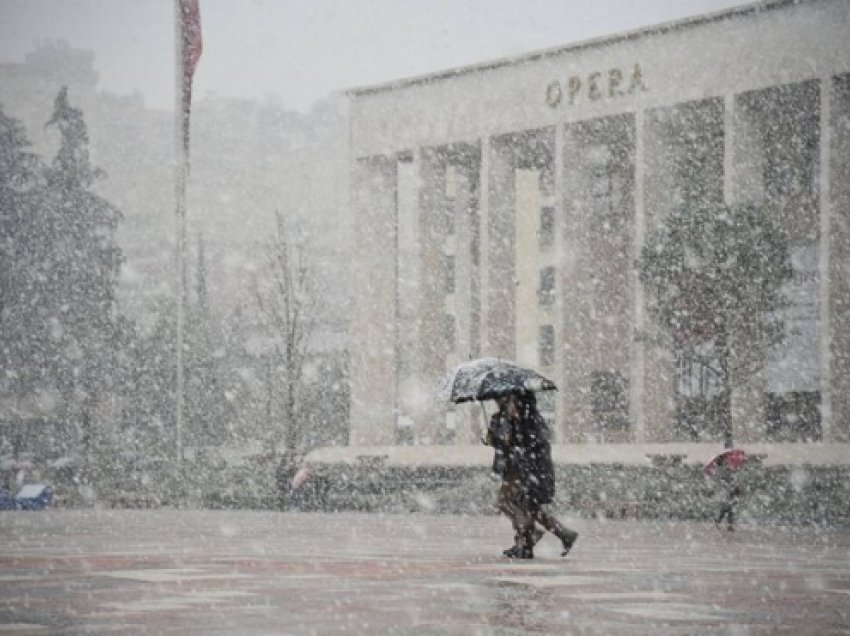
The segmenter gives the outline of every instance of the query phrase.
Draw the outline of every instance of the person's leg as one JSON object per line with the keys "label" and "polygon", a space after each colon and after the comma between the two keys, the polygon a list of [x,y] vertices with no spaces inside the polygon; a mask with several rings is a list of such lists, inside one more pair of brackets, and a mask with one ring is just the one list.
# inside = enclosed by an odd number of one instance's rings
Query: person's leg
{"label": "person's leg", "polygon": [[499,510],[509,518],[514,530],[514,546],[503,551],[504,555],[513,558],[533,558],[533,543],[529,544],[529,538],[533,533],[533,520],[523,505],[521,499],[521,489],[516,481],[507,480],[502,483],[499,493],[498,504]]}
{"label": "person's leg", "polygon": [[556,518],[541,507],[536,507],[534,511],[533,519],[555,535],[562,543],[562,556],[566,556],[572,547],[578,537],[578,533],[566,527]]}
{"label": "person's leg", "polygon": [[[514,530],[514,546],[516,546],[521,529],[518,525],[517,515],[511,500],[511,486],[509,481],[503,480],[498,492],[497,507],[509,520]],[[512,548],[502,551],[507,556]]]}
{"label": "person's leg", "polygon": [[533,548],[543,533],[535,529],[535,525],[534,508],[529,505],[522,493],[520,488],[517,497],[517,505],[521,512],[519,518],[522,529],[520,535],[520,553],[522,558],[533,558]]}
{"label": "person's leg", "polygon": [[715,519],[715,524],[719,526],[723,523],[725,518],[729,524],[732,524],[734,520],[734,514],[731,503],[725,500],[721,506],[720,512],[716,520]]}

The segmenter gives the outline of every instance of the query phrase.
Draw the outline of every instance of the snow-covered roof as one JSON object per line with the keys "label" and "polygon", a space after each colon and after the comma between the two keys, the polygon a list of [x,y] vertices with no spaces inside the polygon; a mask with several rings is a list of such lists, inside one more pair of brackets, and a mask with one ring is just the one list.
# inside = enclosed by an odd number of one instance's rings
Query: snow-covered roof
{"label": "snow-covered roof", "polygon": [[352,87],[344,92],[350,97],[356,97],[424,84],[428,84],[447,79],[499,68],[533,62],[559,56],[565,53],[584,49],[604,46],[699,25],[710,22],[762,12],[790,5],[799,4],[801,0],[765,0],[746,5],[631,30],[616,34],[598,37],[569,44],[449,69],[433,73],[410,77],[368,86]]}

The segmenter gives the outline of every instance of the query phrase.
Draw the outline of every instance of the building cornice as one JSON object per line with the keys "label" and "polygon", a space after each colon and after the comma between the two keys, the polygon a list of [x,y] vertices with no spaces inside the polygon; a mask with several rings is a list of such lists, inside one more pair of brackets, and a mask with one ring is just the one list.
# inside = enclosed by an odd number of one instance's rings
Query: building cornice
{"label": "building cornice", "polygon": [[567,53],[588,49],[604,47],[648,37],[745,16],[772,11],[802,4],[812,4],[826,0],[763,0],[756,3],[645,27],[612,35],[602,36],[570,44],[492,60],[485,62],[448,69],[433,73],[400,79],[378,84],[348,89],[343,93],[352,99],[417,86],[427,85],[476,73],[536,62],[560,56]]}

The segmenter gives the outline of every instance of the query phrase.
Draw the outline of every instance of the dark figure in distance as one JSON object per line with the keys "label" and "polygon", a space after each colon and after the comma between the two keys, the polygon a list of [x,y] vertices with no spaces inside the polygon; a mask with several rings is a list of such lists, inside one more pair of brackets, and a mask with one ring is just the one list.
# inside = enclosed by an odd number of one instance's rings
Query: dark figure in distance
{"label": "dark figure in distance", "polygon": [[279,463],[276,469],[275,474],[278,490],[278,505],[281,510],[286,510],[290,508],[292,501],[293,488],[292,487],[292,480],[298,469],[298,463],[295,453],[291,451],[284,451],[281,456]]}
{"label": "dark figure in distance", "polygon": [[514,545],[503,552],[508,558],[533,559],[533,547],[543,535],[543,531],[535,528],[536,522],[552,533],[562,542],[562,556],[567,554],[577,538],[577,533],[565,527],[543,507],[553,501],[555,487],[548,426],[536,407],[536,399],[533,393],[527,392],[520,395],[512,394],[497,400],[499,410],[491,417],[484,442],[495,449],[493,469],[502,479],[497,502],[498,507],[510,520],[515,532]]}
{"label": "dark figure in distance", "polygon": [[715,524],[720,527],[725,517],[727,521],[727,530],[734,531],[736,518],[736,512],[740,491],[734,471],[726,465],[724,458],[721,457],[718,461],[716,472],[716,478],[722,490],[723,498],[720,511],[718,516],[715,520]]}

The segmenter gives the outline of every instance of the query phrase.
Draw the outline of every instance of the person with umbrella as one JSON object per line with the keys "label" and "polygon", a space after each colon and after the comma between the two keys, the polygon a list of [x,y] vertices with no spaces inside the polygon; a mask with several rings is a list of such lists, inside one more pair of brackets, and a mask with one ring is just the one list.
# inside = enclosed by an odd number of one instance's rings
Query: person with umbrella
{"label": "person with umbrella", "polygon": [[563,557],[569,552],[579,534],[564,526],[544,509],[553,500],[555,489],[549,430],[546,422],[537,409],[535,391],[556,390],[555,384],[534,371],[500,358],[484,358],[463,363],[447,375],[440,392],[454,402],[497,400],[499,409],[489,420],[486,434],[482,441],[495,449],[493,471],[501,477],[497,506],[510,519],[515,532],[514,545],[502,553],[509,558],[533,558],[533,548],[544,532],[534,527],[537,522],[561,540]]}
{"label": "person with umbrella", "polygon": [[568,554],[579,534],[567,528],[545,510],[544,506],[552,502],[555,490],[554,474],[548,426],[536,407],[536,399],[533,391],[504,396],[498,399],[499,410],[491,418],[484,442],[496,449],[493,468],[502,479],[497,500],[498,509],[510,519],[515,532],[514,545],[502,553],[509,558],[532,559],[534,545],[543,537],[543,531],[536,528],[535,524],[539,524],[554,534],[562,542],[562,556]]}
{"label": "person with umbrella", "polygon": [[719,513],[714,524],[719,528],[725,519],[727,523],[727,531],[735,531],[736,511],[741,491],[737,481],[736,472],[746,462],[747,456],[744,450],[730,448],[712,458],[703,469],[706,476],[714,476],[721,488],[722,500]]}

